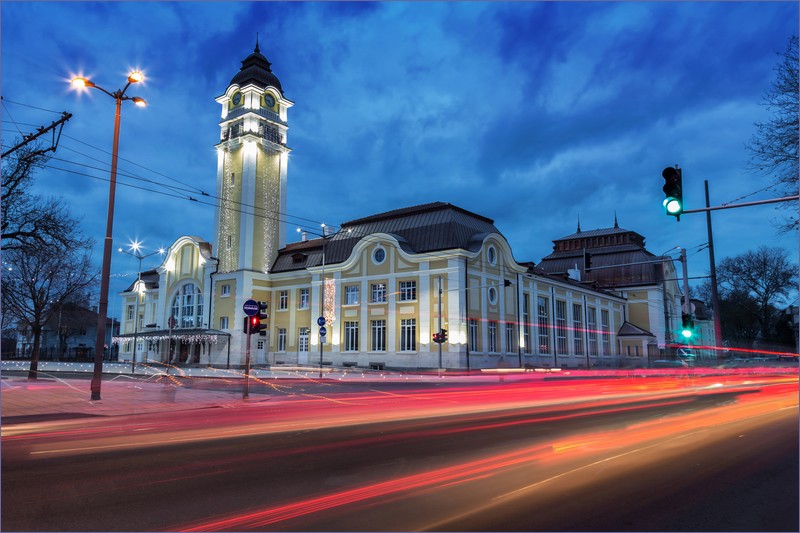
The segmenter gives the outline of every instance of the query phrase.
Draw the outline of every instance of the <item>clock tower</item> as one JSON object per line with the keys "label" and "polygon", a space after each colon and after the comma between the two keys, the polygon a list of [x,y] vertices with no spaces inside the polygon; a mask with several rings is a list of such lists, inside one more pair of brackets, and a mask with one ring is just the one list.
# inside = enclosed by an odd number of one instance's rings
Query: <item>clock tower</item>
{"label": "clock tower", "polygon": [[216,209],[215,226],[216,241],[214,249],[219,260],[218,273],[244,272],[268,274],[280,248],[285,247],[285,224],[282,220],[286,205],[287,158],[290,151],[286,144],[288,124],[286,110],[294,104],[284,97],[280,82],[271,69],[271,64],[260,52],[257,42],[254,51],[242,61],[241,69],[231,80],[225,93],[215,99],[221,106],[220,141],[216,146],[218,154],[217,173],[217,195],[219,203]]}

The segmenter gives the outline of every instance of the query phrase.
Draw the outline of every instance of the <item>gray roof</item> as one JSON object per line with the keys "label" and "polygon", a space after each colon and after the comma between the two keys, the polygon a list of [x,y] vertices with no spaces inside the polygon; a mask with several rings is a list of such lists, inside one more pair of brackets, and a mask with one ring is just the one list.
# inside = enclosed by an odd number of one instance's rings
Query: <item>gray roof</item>
{"label": "gray roof", "polygon": [[[652,285],[662,281],[662,270],[659,258],[644,248],[644,237],[634,231],[616,227],[578,232],[554,241],[556,250],[541,260],[537,265],[541,269],[552,274],[560,274],[577,267],[582,273],[582,280],[593,282],[597,288],[607,288]],[[593,238],[623,234],[623,244],[597,244],[603,240]],[[569,241],[575,241],[579,247],[574,249],[557,249]],[[584,261],[584,250],[590,257],[590,270],[586,273]],[[610,267],[620,265],[615,268],[596,268],[599,267]]]}
{"label": "gray roof", "polygon": [[[155,269],[145,271],[141,272],[141,280],[144,282],[146,291],[147,290],[159,289],[159,272]],[[134,289],[138,280],[138,275],[137,279],[132,282],[123,292],[132,292]]]}
{"label": "gray roof", "polygon": [[[492,220],[448,203],[436,202],[394,210],[346,222],[335,235],[328,237],[325,246],[325,264],[341,263],[347,259],[358,242],[376,233],[386,233],[395,237],[404,251],[414,254],[456,249],[475,251],[479,249],[485,236],[490,233],[500,233]],[[271,272],[293,271],[322,265],[322,245],[326,239],[319,238],[308,241],[290,244],[280,250]]]}
{"label": "gray roof", "polygon": [[254,52],[242,61],[242,66],[240,70],[231,80],[230,85],[236,84],[242,86],[252,83],[262,88],[270,86],[276,88],[282,95],[283,91],[279,80],[271,70],[271,63],[260,52],[258,45],[257,43]]}
{"label": "gray roof", "polygon": [[617,336],[645,336],[656,337],[652,333],[629,322],[625,321],[618,331]]}

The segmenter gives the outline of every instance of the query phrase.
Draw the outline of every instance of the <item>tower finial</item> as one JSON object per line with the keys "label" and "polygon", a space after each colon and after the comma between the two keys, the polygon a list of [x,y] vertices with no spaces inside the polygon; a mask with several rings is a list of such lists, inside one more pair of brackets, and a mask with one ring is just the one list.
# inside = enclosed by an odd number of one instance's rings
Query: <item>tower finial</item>
{"label": "tower finial", "polygon": [[617,217],[617,213],[615,209],[614,218],[614,228],[617,229],[619,228]]}
{"label": "tower finial", "polygon": [[256,53],[260,53],[259,44],[258,33],[257,31],[256,38],[256,43],[254,52]]}
{"label": "tower finial", "polygon": [[579,233],[581,232],[580,223],[580,218],[578,214],[577,229],[577,233]]}

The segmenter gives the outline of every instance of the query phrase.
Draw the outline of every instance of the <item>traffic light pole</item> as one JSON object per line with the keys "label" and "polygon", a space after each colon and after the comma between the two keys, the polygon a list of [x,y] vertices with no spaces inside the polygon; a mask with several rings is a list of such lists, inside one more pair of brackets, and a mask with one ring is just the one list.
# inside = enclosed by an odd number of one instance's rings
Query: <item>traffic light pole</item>
{"label": "traffic light pole", "polygon": [[716,210],[728,209],[742,207],[761,205],[791,201],[796,201],[800,199],[800,195],[794,195],[796,196],[791,196],[752,202],[748,202],[737,204],[733,204],[701,208],[688,210],[683,210],[681,214],[698,213]]}
{"label": "traffic light pole", "polygon": [[243,392],[243,399],[249,399],[249,385],[250,363],[251,325],[251,321],[249,316],[246,321],[247,325],[245,359],[245,376]]}
{"label": "traffic light pole", "polygon": [[[713,317],[715,336],[715,343],[717,359],[721,360],[720,354],[723,353],[719,350],[723,345],[719,298],[717,284],[715,261],[712,229],[711,214],[710,210],[706,212],[709,256],[711,292]],[[704,180],[706,209],[710,207],[708,180]]]}
{"label": "traffic light pole", "polygon": [[[684,300],[682,310],[686,315],[692,315],[691,301],[689,293],[688,270],[688,265],[686,251],[685,247],[680,249],[680,260],[682,264],[683,276],[683,284]],[[687,336],[686,340],[687,348],[690,348],[689,339]]]}
{"label": "traffic light pole", "polygon": [[[442,279],[441,274],[438,278],[438,329],[441,334],[442,328],[442,297],[443,293],[442,286]],[[439,371],[441,374],[442,366],[442,342],[438,342],[438,365]]]}

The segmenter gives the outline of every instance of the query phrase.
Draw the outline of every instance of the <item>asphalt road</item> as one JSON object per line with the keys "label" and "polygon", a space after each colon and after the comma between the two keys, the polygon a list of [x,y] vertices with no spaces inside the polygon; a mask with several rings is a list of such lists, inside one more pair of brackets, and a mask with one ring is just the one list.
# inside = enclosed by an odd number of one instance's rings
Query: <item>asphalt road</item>
{"label": "asphalt road", "polygon": [[241,531],[798,531],[798,381],[749,379],[745,382],[716,383],[636,380],[528,385],[524,383],[447,387],[302,392],[303,397],[235,408],[31,424],[2,439],[2,530],[7,531],[161,531],[184,530]]}

